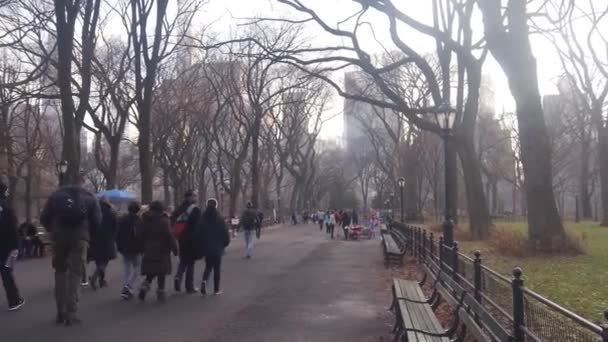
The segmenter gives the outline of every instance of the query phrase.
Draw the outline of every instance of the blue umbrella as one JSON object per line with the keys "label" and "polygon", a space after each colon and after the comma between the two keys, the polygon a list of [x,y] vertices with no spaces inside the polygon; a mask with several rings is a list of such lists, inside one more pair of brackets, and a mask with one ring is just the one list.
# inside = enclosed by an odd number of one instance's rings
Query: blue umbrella
{"label": "blue umbrella", "polygon": [[136,199],[135,195],[127,191],[114,189],[115,190],[109,190],[98,193],[96,196],[100,198],[105,197],[114,202],[126,202],[131,201]]}

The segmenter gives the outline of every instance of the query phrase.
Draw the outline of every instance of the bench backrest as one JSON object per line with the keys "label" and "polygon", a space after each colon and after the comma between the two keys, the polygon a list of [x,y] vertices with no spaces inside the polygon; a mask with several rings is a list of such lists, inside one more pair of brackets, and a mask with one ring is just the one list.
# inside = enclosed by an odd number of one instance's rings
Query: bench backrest
{"label": "bench backrest", "polygon": [[491,340],[509,342],[513,340],[510,332],[502,326],[489,310],[475,299],[472,293],[460,284],[444,271],[440,269],[436,262],[427,259],[427,263],[424,264],[423,268],[432,281],[435,289],[448,304],[451,308],[458,309],[457,315],[461,322],[467,326],[468,332],[474,336],[478,340],[490,340],[487,335],[491,335]]}

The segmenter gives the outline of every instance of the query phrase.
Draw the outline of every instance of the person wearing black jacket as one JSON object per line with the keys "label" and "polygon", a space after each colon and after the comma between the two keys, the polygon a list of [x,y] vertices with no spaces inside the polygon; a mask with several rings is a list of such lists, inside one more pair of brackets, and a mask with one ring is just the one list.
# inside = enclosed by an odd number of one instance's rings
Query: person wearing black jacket
{"label": "person wearing black jacket", "polygon": [[107,283],[105,279],[105,271],[110,261],[116,258],[116,248],[115,244],[118,225],[118,219],[115,211],[107,198],[101,198],[100,203],[102,218],[102,222],[100,228],[95,232],[93,242],[93,251],[92,255],[95,262],[95,270],[89,279],[90,285],[93,290],[100,288],[106,287]]}
{"label": "person wearing black jacket", "polygon": [[206,296],[207,292],[206,285],[212,270],[214,275],[214,294],[218,295],[222,293],[220,289],[221,263],[225,248],[230,244],[230,235],[226,226],[224,219],[217,210],[217,202],[214,198],[207,201],[207,206],[205,211],[200,218],[198,226],[202,234],[202,249],[204,253],[206,266],[205,267],[201,289],[201,294]]}
{"label": "person wearing black jacket", "polygon": [[19,291],[14,278],[13,270],[14,264],[18,255],[19,240],[17,228],[17,219],[14,211],[8,203],[7,196],[7,192],[8,188],[4,182],[0,181],[0,273],[7,298],[9,311],[13,311],[17,310],[23,306],[25,301],[20,295]]}
{"label": "person wearing black jacket", "polygon": [[194,287],[194,273],[196,261],[202,258],[202,254],[198,248],[201,244],[196,242],[198,240],[197,223],[201,214],[200,210],[196,204],[198,200],[197,194],[192,190],[186,192],[184,201],[171,216],[172,224],[181,223],[185,224],[184,230],[178,235],[179,249],[179,262],[178,267],[174,281],[174,287],[176,292],[181,292],[182,279],[185,273],[185,288],[187,293],[191,294],[197,291]]}
{"label": "person wearing black jacket", "polygon": [[138,215],[141,209],[139,202],[131,202],[128,206],[128,213],[120,218],[118,224],[118,229],[116,237],[116,243],[118,251],[122,256],[124,268],[124,283],[121,295],[122,299],[129,300],[133,298],[137,280],[140,272],[143,248],[140,239],[140,229],[141,219]]}

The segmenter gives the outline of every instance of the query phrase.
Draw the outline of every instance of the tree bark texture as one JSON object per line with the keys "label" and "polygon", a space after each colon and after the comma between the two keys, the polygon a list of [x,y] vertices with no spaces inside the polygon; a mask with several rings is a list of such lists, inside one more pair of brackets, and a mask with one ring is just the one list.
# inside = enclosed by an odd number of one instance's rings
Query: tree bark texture
{"label": "tree bark texture", "polygon": [[482,10],[486,39],[490,50],[506,74],[511,92],[516,102],[516,110],[521,150],[521,156],[526,186],[525,190],[527,199],[529,240],[532,247],[546,251],[558,251],[564,246],[565,232],[557,209],[552,180],[551,147],[544,118],[537,78],[537,65],[530,46],[526,0],[509,0],[506,12],[508,29],[504,26],[501,5],[502,1],[486,1],[478,2],[478,6]]}

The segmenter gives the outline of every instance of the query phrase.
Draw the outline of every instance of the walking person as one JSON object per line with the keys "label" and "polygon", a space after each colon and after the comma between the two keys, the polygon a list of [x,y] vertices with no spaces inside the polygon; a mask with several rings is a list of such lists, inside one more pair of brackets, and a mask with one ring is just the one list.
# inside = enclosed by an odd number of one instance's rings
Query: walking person
{"label": "walking person", "polygon": [[264,217],[264,215],[262,211],[261,210],[257,212],[257,218],[256,235],[257,239],[259,239],[261,238],[261,234]]}
{"label": "walking person", "polygon": [[205,269],[203,275],[203,280],[201,286],[201,293],[204,297],[207,293],[207,283],[212,271],[214,278],[214,294],[218,295],[222,293],[220,286],[221,272],[221,263],[225,248],[230,244],[230,235],[226,226],[224,219],[217,210],[217,201],[211,198],[207,203],[206,209],[199,222],[199,227],[202,234],[202,239],[203,249],[205,256]]}
{"label": "walking person", "polygon": [[120,218],[118,224],[118,231],[116,237],[116,243],[118,251],[122,256],[124,268],[124,279],[121,297],[127,301],[133,298],[137,281],[141,266],[142,254],[142,246],[140,241],[141,231],[141,219],[139,215],[142,206],[137,202],[131,202],[128,206],[128,213]]}
{"label": "walking person", "polygon": [[157,300],[162,302],[166,299],[165,290],[165,282],[166,276],[171,274],[171,253],[177,256],[178,252],[178,246],[171,232],[169,217],[165,213],[163,204],[157,200],[149,204],[149,211],[143,215],[141,227],[141,241],[143,248],[143,256],[141,272],[145,279],[141,286],[140,291],[138,296],[140,300],[144,301],[154,279],[157,279]]}
{"label": "walking person", "polygon": [[185,192],[184,200],[171,216],[171,220],[175,227],[180,225],[183,227],[180,232],[174,231],[179,243],[179,262],[174,281],[174,287],[176,292],[181,292],[181,285],[185,273],[185,288],[187,293],[194,293],[197,291],[194,287],[194,278],[195,262],[201,258],[197,250],[196,233],[197,222],[201,214],[200,210],[197,205],[198,198],[196,193],[192,190]]}
{"label": "walking person", "polygon": [[116,258],[116,236],[118,228],[118,222],[117,215],[113,207],[107,197],[102,197],[100,203],[102,218],[101,227],[94,233],[94,237],[92,241],[92,256],[95,263],[95,269],[89,280],[90,286],[94,291],[100,288],[107,287],[107,282],[105,278],[106,273],[106,269],[110,261]]}
{"label": "walking person", "polygon": [[351,218],[347,211],[344,211],[342,215],[342,227],[344,235],[344,240],[348,240],[349,227],[351,223]]}
{"label": "walking person", "polygon": [[324,222],[326,230],[326,234],[329,234],[330,232],[331,219],[330,218],[332,215],[329,210],[325,212],[324,218]]}
{"label": "walking person", "polygon": [[319,210],[317,213],[317,218],[319,226],[320,231],[322,231],[325,223],[325,214],[323,211]]}
{"label": "walking person", "polygon": [[54,192],[48,200],[41,214],[41,223],[51,234],[53,257],[52,263],[55,271],[55,296],[57,307],[56,323],[69,326],[81,322],[77,314],[80,282],[83,274],[91,233],[99,230],[102,216],[98,200],[83,188],[84,182],[84,176],[79,174],[74,185],[63,187]]}
{"label": "walking person", "polygon": [[329,227],[331,238],[332,239],[334,239],[334,235],[335,227],[337,223],[337,212],[334,210],[332,210],[330,214],[329,221],[330,222]]}
{"label": "walking person", "polygon": [[247,209],[243,213],[240,220],[240,224],[244,231],[244,236],[246,247],[245,259],[251,259],[253,255],[254,243],[254,234],[258,223],[257,222],[258,219],[256,210],[254,209],[251,202],[247,202]]}
{"label": "walking person", "polygon": [[19,240],[17,224],[17,218],[13,209],[9,204],[7,196],[8,186],[2,181],[0,181],[0,275],[6,295],[9,311],[15,311],[19,309],[25,304],[25,300],[21,297],[14,277],[14,269],[19,253]]}

